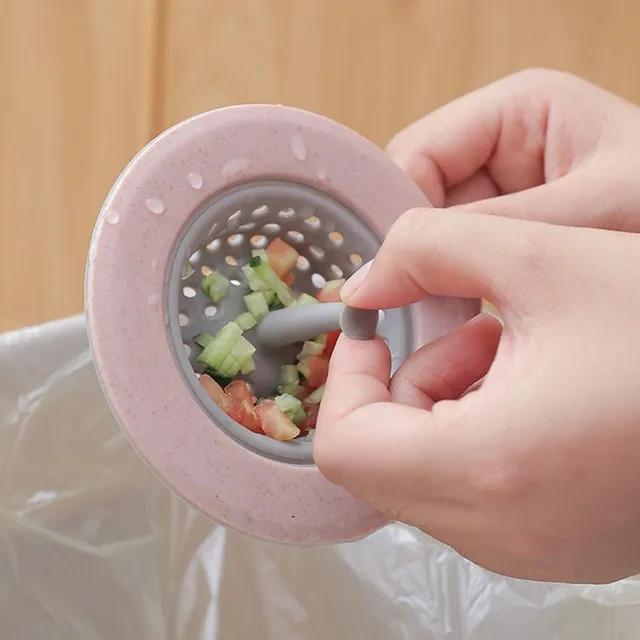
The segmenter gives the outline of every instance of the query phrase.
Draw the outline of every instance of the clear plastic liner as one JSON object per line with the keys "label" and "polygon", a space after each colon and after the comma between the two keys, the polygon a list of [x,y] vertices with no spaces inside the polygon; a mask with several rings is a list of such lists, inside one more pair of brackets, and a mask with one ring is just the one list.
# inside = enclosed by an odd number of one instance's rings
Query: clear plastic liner
{"label": "clear plastic liner", "polygon": [[296,548],[261,542],[214,525],[179,500],[150,473],[121,434],[107,407],[93,368],[82,318],[78,317],[0,336],[0,640],[384,640],[395,639],[428,640],[637,640],[640,636],[640,579],[599,587],[536,584],[502,578],[479,569],[417,531],[400,525],[391,526],[360,542],[334,547]]}

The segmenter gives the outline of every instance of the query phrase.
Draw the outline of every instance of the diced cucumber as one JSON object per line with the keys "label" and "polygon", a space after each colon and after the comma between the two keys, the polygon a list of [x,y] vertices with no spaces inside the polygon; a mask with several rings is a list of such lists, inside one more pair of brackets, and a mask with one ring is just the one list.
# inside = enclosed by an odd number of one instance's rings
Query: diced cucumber
{"label": "diced cucumber", "polygon": [[269,289],[273,290],[278,298],[285,306],[289,306],[293,303],[295,299],[289,287],[279,278],[274,270],[269,266],[268,261],[261,260],[261,264],[254,268],[255,273],[268,285]]}
{"label": "diced cucumber", "polygon": [[323,345],[321,346],[326,347],[327,341],[327,334],[321,334],[317,336],[316,336],[313,341],[317,343]]}
{"label": "diced cucumber", "polygon": [[311,295],[303,293],[296,299],[295,306],[307,306],[315,304],[319,304],[319,301]]}
{"label": "diced cucumber", "polygon": [[184,269],[183,274],[183,279],[187,279],[188,278],[194,273],[194,269],[191,263],[187,262]]}
{"label": "diced cucumber", "polygon": [[263,263],[269,265],[268,255],[265,249],[254,249],[252,252],[252,258],[260,258],[260,261],[255,263],[256,264],[251,266],[257,266]]}
{"label": "diced cucumber", "polygon": [[244,332],[254,327],[257,323],[257,321],[253,315],[249,312],[244,312],[237,317],[234,321]]}
{"label": "diced cucumber", "polygon": [[323,385],[312,392],[305,400],[308,404],[319,404],[323,397],[325,386]]}
{"label": "diced cucumber", "polygon": [[325,346],[317,342],[313,341],[306,341],[303,345],[302,349],[297,356],[298,360],[302,360],[314,355],[319,355],[323,353]]}
{"label": "diced cucumber", "polygon": [[204,349],[214,340],[214,336],[206,332],[202,332],[193,338],[194,342]]}
{"label": "diced cucumber", "polygon": [[265,297],[262,292],[254,292],[244,296],[245,305],[250,314],[258,321],[262,320],[269,312],[269,307]]}
{"label": "diced cucumber", "polygon": [[242,329],[236,324],[232,322],[225,325],[209,344],[204,349],[197,359],[200,362],[222,374],[220,367],[226,357],[231,351],[237,342],[242,336]]}
{"label": "diced cucumber", "polygon": [[299,373],[295,365],[283,365],[281,369],[281,384],[286,386],[287,385],[298,384],[299,380]]}
{"label": "diced cucumber", "polygon": [[263,294],[267,303],[270,307],[276,302],[276,295],[274,291],[272,290],[268,290],[263,292]]}
{"label": "diced cucumber", "polygon": [[295,423],[299,423],[304,420],[305,414],[301,401],[297,398],[287,393],[275,397],[275,404]]}
{"label": "diced cucumber", "polygon": [[240,373],[244,375],[248,375],[256,370],[256,366],[254,361],[252,357],[240,368]]}
{"label": "diced cucumber", "polygon": [[298,398],[302,395],[303,391],[303,387],[296,383],[285,385],[279,385],[276,390],[278,394],[288,394]]}
{"label": "diced cucumber", "polygon": [[223,275],[216,271],[213,271],[212,273],[202,278],[201,287],[203,291],[213,302],[217,302],[227,295],[230,285],[230,281]]}
{"label": "diced cucumber", "polygon": [[254,346],[244,337],[240,336],[219,367],[219,371],[221,375],[231,377],[238,375],[243,366],[251,359],[256,350]]}
{"label": "diced cucumber", "polygon": [[304,359],[306,360],[301,360],[297,366],[298,371],[307,379],[309,379],[310,375],[310,369],[308,361],[308,359]]}
{"label": "diced cucumber", "polygon": [[253,268],[249,265],[245,265],[241,268],[246,279],[250,289],[255,292],[258,291],[268,291],[269,289],[268,285],[256,274]]}

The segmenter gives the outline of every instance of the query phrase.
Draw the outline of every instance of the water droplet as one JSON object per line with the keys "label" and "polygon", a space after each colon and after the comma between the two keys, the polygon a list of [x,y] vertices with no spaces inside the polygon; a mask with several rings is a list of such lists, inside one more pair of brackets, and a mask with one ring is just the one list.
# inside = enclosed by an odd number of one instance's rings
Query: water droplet
{"label": "water droplet", "polygon": [[319,171],[316,171],[316,176],[319,180],[323,181],[327,179],[327,175],[325,171],[321,170],[317,170]]}
{"label": "water droplet", "polygon": [[190,186],[195,189],[201,189],[203,184],[203,180],[202,176],[196,173],[189,173],[187,177]]}
{"label": "water droplet", "polygon": [[235,158],[226,163],[222,169],[222,173],[223,177],[230,177],[236,175],[245,171],[249,168],[250,164],[250,160],[247,158]]}
{"label": "water droplet", "polygon": [[120,219],[120,214],[116,211],[111,209],[106,212],[104,218],[105,222],[109,224],[114,225],[118,223]]}
{"label": "water droplet", "polygon": [[151,265],[150,263],[151,269],[151,273],[152,275],[155,274],[157,267],[157,261],[155,258],[151,260]]}
{"label": "water droplet", "polygon": [[295,134],[291,139],[290,145],[294,156],[296,159],[302,162],[307,158],[307,150],[305,145],[304,140],[301,134]]}
{"label": "water droplet", "polygon": [[165,208],[164,204],[161,200],[154,198],[148,198],[145,202],[147,209],[151,212],[155,214],[160,214],[164,212]]}
{"label": "water droplet", "polygon": [[149,305],[153,306],[157,306],[159,302],[159,295],[155,293],[148,295],[148,301]]}

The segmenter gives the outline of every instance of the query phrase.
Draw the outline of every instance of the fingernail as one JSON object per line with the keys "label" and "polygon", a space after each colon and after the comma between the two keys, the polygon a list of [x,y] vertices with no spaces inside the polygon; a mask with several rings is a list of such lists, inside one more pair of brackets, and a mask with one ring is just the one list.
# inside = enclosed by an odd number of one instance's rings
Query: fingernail
{"label": "fingernail", "polygon": [[343,301],[347,302],[361,286],[368,274],[373,263],[373,259],[364,265],[349,278],[343,286],[340,294]]}

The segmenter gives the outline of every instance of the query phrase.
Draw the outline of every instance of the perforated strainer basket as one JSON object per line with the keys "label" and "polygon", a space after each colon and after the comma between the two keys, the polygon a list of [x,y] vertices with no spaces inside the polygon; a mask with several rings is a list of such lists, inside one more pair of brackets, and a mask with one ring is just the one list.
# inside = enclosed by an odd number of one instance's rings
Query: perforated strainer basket
{"label": "perforated strainer basket", "polygon": [[[313,294],[328,280],[350,276],[359,266],[373,257],[394,220],[407,209],[429,204],[420,190],[383,152],[356,133],[323,117],[283,106],[248,105],[221,109],[190,118],[165,132],[143,149],[122,173],[105,202],[96,225],[90,251],[86,287],[87,321],[97,371],[115,417],[141,456],[169,487],[214,520],[264,539],[301,544],[338,542],[360,538],[386,524],[381,514],[323,479],[313,462],[311,441],[306,437],[283,443],[247,430],[225,415],[206,394],[196,377],[202,370],[192,338],[203,331],[214,333],[242,311],[247,285],[241,267],[251,259],[251,252],[279,236],[301,253],[295,271],[295,289]],[[461,324],[478,312],[477,301],[430,298],[411,308],[387,310],[378,329],[390,346],[394,369],[415,349]],[[256,344],[256,370],[246,378],[258,396],[273,394],[282,364],[294,363],[299,344],[276,349],[260,345],[248,330],[247,338]],[[214,269],[232,281],[229,294],[216,305],[201,291],[200,280]]]}

